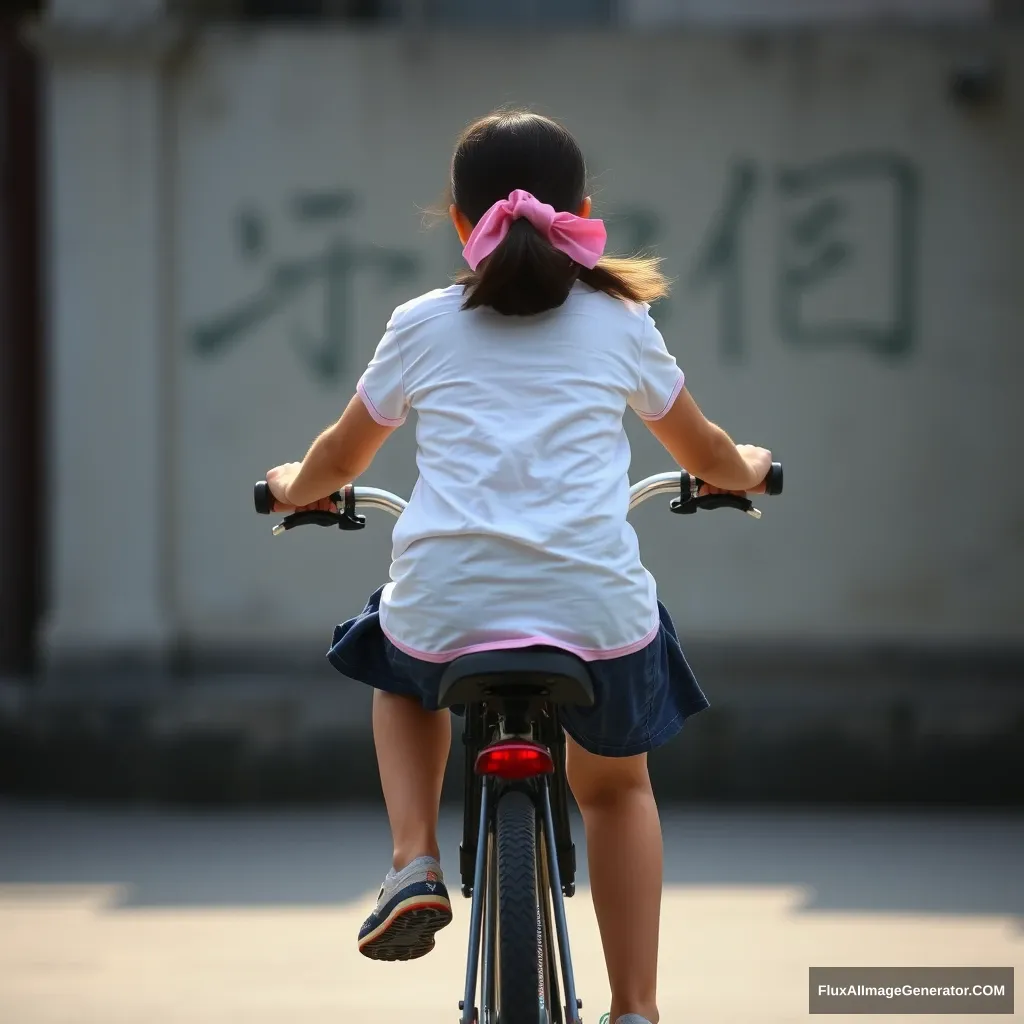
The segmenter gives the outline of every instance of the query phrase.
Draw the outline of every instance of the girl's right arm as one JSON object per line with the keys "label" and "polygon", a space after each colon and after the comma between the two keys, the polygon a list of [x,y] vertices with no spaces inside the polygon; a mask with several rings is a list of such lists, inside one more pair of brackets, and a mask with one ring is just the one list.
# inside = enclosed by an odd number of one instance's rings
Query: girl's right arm
{"label": "girl's right arm", "polygon": [[707,420],[684,386],[666,414],[656,419],[644,419],[645,424],[679,465],[712,486],[724,490],[753,493],[763,491],[765,479],[770,471],[772,459],[771,452],[765,449],[747,445],[736,445],[725,431]]}

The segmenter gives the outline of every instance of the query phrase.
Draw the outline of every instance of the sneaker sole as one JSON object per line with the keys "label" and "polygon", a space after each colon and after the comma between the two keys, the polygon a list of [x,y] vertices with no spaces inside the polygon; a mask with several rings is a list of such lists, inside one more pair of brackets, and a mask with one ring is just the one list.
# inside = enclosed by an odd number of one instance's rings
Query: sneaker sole
{"label": "sneaker sole", "polygon": [[389,961],[405,961],[418,958],[430,952],[435,946],[434,934],[453,921],[450,903],[434,897],[414,896],[399,904],[392,910],[387,919],[359,942],[359,952],[371,959]]}

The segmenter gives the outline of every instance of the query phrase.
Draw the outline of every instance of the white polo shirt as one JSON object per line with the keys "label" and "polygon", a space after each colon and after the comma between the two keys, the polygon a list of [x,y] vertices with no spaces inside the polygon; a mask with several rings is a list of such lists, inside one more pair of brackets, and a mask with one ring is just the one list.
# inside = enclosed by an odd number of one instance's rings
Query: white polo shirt
{"label": "white polo shirt", "polygon": [[636,535],[627,521],[630,451],[622,421],[627,405],[647,420],[665,415],[683,387],[684,377],[644,304],[622,302],[577,283],[563,307],[532,317],[507,317],[488,309],[462,311],[462,286],[432,291],[397,308],[357,389],[372,417],[384,425],[399,425],[415,409],[418,479],[407,507],[394,528],[391,579],[382,594],[379,623],[396,647],[419,659],[442,662],[475,650],[546,644],[566,649],[587,660],[616,658],[642,648],[656,635],[659,623],[655,581],[641,563]]}

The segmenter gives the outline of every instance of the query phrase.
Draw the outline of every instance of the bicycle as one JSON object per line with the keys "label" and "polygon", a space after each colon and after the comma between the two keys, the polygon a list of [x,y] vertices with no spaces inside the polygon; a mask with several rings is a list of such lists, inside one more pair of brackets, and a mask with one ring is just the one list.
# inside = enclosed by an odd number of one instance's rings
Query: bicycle
{"label": "bicycle", "polygon": [[[459,851],[462,895],[472,900],[464,997],[459,1003],[460,1024],[582,1024],[582,1002],[576,994],[563,900],[575,893],[576,858],[570,830],[564,734],[558,722],[560,705],[592,705],[594,698],[586,662],[555,647],[532,648],[467,654],[451,661],[441,679],[438,706],[464,705],[465,785],[463,836]],[[350,485],[330,496],[339,511],[302,511],[287,516],[272,529],[275,536],[301,525],[336,526],[349,532],[365,528],[359,508],[375,508],[399,517],[408,503],[396,494],[375,488]],[[629,511],[657,494],[678,493],[669,506],[675,514],[693,514],[699,509],[735,508],[759,519],[761,514],[748,498],[730,494],[700,495],[703,482],[683,470],[649,476],[630,487]],[[254,488],[255,511],[270,515],[274,501],[265,480]],[[782,493],[782,466],[774,462],[767,479],[767,494]]]}

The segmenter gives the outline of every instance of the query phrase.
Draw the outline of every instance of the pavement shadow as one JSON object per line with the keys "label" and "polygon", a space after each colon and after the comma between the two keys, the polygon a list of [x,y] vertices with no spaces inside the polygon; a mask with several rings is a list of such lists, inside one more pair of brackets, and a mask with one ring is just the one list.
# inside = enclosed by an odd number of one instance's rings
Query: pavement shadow
{"label": "pavement shadow", "polygon": [[1010,915],[1024,925],[1024,817],[906,811],[890,812],[804,812],[778,811],[699,813],[671,816],[664,823],[667,884],[710,886],[800,886],[808,892],[804,911]]}
{"label": "pavement shadow", "polygon": [[[174,813],[165,811],[90,810],[11,804],[0,805],[0,885],[118,885],[124,888],[123,907],[324,905],[366,898],[376,890],[390,861],[390,840],[383,808],[348,808],[335,811]],[[1024,816],[917,813],[785,811],[665,811],[665,884],[687,886],[801,887],[809,894],[802,911],[916,913],[1013,916],[1024,926]],[[448,811],[442,817],[441,843],[451,891],[457,894],[460,815]],[[582,822],[573,822],[580,865],[578,884],[587,884]]]}
{"label": "pavement shadow", "polygon": [[0,884],[119,885],[126,889],[121,907],[319,905],[352,901],[377,890],[390,861],[390,839],[385,813],[362,808],[337,812],[277,813],[212,812],[202,813],[134,812],[9,806],[0,807]]}

